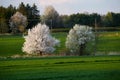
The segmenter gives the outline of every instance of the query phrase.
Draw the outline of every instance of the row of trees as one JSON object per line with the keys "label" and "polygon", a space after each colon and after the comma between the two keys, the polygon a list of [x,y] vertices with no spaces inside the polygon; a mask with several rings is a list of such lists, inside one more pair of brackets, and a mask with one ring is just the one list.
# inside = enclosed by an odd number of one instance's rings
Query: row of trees
{"label": "row of trees", "polygon": [[101,15],[96,13],[88,14],[90,13],[80,13],[68,15],[59,15],[59,13],[51,6],[47,6],[45,9],[44,15],[42,16],[41,20],[47,24],[47,25],[51,26],[51,23],[53,28],[62,27],[71,27],[75,25],[76,24],[87,25],[92,26],[94,27],[96,23],[98,25],[96,26],[103,27],[113,27],[120,26],[120,13],[117,13],[109,12],[105,15]]}
{"label": "row of trees", "polygon": [[97,26],[102,27],[115,27],[120,26],[120,13],[117,13],[109,12],[105,15],[101,15],[96,13],[89,14],[87,13],[81,13],[73,14],[69,16],[67,15],[63,15],[62,17],[63,21],[62,19],[64,26],[65,27],[68,26],[66,27],[71,27],[77,23],[78,24],[84,25],[95,26],[95,22],[97,25]]}
{"label": "row of trees", "polygon": [[27,17],[27,23],[28,21],[26,29],[27,29],[31,28],[30,29],[38,23],[40,22],[43,23],[47,24],[50,28],[59,28],[72,27],[76,24],[87,25],[92,26],[94,27],[96,22],[97,26],[102,27],[115,27],[120,26],[120,13],[117,13],[109,12],[105,15],[101,15],[96,13],[88,14],[90,13],[80,13],[68,15],[59,15],[59,14],[55,9],[53,6],[48,6],[46,7],[44,12],[43,15],[40,16],[40,14],[39,10],[38,10],[36,5],[34,4],[31,6],[28,4],[25,5],[23,2],[18,6],[20,7],[17,8],[11,5],[6,8],[2,6],[0,6],[0,33],[12,32],[11,31],[9,25],[9,21],[12,15],[13,16],[17,11],[21,13],[25,16]]}

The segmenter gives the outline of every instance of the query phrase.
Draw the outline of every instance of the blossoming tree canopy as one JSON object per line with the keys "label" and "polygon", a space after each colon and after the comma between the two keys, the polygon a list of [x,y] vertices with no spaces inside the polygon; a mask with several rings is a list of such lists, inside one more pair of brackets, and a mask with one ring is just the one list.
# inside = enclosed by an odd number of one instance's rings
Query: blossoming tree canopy
{"label": "blossoming tree canopy", "polygon": [[23,13],[17,12],[12,16],[11,15],[10,22],[10,27],[13,33],[17,33],[17,30],[21,31],[19,32],[24,32],[27,25],[27,17],[22,14]]}
{"label": "blossoming tree canopy", "polygon": [[69,50],[70,49],[71,52],[75,52],[79,51],[79,55],[82,55],[83,53],[83,51],[85,48],[86,43],[91,40],[94,40],[94,35],[92,31],[92,28],[88,26],[84,26],[76,24],[73,28],[73,29],[70,30],[68,35],[67,36],[66,42],[66,46]]}
{"label": "blossoming tree canopy", "polygon": [[59,44],[59,40],[56,39],[51,36],[50,33],[49,27],[45,25],[43,25],[39,23],[39,24],[35,26],[35,27],[30,30],[29,28],[28,33],[28,35],[24,37],[25,39],[25,41],[23,47],[23,52],[25,52],[29,54],[38,54],[42,55],[42,53],[51,53],[56,49],[53,47]]}

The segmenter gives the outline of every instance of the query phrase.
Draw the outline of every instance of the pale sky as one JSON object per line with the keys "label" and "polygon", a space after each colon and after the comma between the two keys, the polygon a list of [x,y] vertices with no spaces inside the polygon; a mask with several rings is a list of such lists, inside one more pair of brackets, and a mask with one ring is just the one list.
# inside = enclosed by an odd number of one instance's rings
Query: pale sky
{"label": "pale sky", "polygon": [[68,14],[79,13],[85,13],[83,12],[93,13],[106,14],[108,12],[113,12],[117,13],[119,12],[120,14],[120,0],[0,0],[0,6],[8,7],[11,3],[14,6],[18,7],[21,2],[25,2],[23,3],[25,4],[29,3],[31,6],[34,2],[37,5],[38,9],[39,11],[40,9],[40,14],[43,14],[45,6],[50,5],[51,5],[57,10],[59,14],[66,14],[70,15]]}

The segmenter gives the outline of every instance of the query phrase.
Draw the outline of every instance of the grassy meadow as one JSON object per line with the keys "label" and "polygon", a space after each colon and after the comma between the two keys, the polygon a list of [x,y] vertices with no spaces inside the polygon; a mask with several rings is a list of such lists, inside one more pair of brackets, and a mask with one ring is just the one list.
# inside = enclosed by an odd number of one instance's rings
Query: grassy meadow
{"label": "grassy meadow", "polygon": [[[60,57],[33,57],[23,58],[25,57],[19,58],[11,58],[6,56],[8,56],[17,55],[15,54],[23,55],[22,48],[24,40],[21,35],[0,35],[0,56],[4,56],[8,58],[0,58],[0,80],[120,80],[120,59],[120,55],[116,56],[115,55],[109,56],[111,55],[97,56],[72,56],[66,57],[68,56]],[[120,52],[120,32],[105,32],[103,33],[99,33],[98,36],[96,48],[97,51],[104,52],[115,51]],[[56,54],[62,53],[66,51],[65,44],[67,33],[59,32],[61,33],[52,33],[53,36],[61,41],[61,43],[59,47],[57,47],[56,51],[53,53]]]}
{"label": "grassy meadow", "polygon": [[[99,32],[98,35],[97,43],[95,48],[97,52],[106,52],[104,53],[113,52],[120,52],[120,43],[119,45],[120,41],[120,32]],[[24,42],[24,38],[20,35],[0,35],[0,56],[11,56],[16,54],[20,54],[20,55],[24,54],[22,51],[22,47]],[[65,45],[65,44],[67,33],[63,32],[58,32],[60,33],[52,33],[52,35],[56,38],[60,40],[60,46],[58,47],[56,47],[56,52],[55,50],[54,54],[65,53],[66,50]],[[94,48],[90,50],[93,50],[91,51],[89,52],[94,52]],[[90,47],[91,49],[91,46]]]}
{"label": "grassy meadow", "polygon": [[11,59],[4,59],[0,60],[0,80],[120,80],[120,60],[120,56],[83,56],[79,57],[55,57],[33,58]]}
{"label": "grassy meadow", "polygon": [[120,41],[120,32],[101,32],[103,33],[98,33],[99,37],[98,38],[97,50],[100,51],[107,51],[105,52],[114,51],[112,52],[116,51],[114,52],[120,52],[120,43],[119,45]]}
{"label": "grassy meadow", "polygon": [[0,56],[9,56],[17,54],[22,54],[22,48],[24,40],[22,37],[23,36],[17,35],[18,36],[10,35],[6,35],[4,36],[0,36]]}

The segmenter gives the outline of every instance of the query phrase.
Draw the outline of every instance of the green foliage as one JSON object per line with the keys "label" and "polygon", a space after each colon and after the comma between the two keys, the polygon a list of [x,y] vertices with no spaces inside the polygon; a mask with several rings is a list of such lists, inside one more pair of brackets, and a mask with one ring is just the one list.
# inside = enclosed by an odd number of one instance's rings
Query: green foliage
{"label": "green foliage", "polygon": [[36,5],[34,3],[31,7],[28,3],[26,6],[26,13],[28,21],[28,24],[27,29],[29,29],[30,27],[30,29],[36,25],[40,22],[40,15],[39,10],[38,10]]}
{"label": "green foliage", "polygon": [[7,33],[9,30],[8,26],[6,22],[7,22],[4,18],[0,18],[0,33]]}
{"label": "green foliage", "polygon": [[69,15],[63,15],[61,16],[63,21],[63,26],[65,27],[69,27],[67,26],[71,27],[75,25],[75,24],[86,25],[93,26],[94,28],[95,24],[95,19],[96,21],[96,25],[100,27],[107,27],[111,26],[115,27],[120,26],[120,22],[119,24],[120,20],[120,13],[109,12],[105,15],[101,15],[97,13],[91,13],[93,14],[86,13],[82,13],[72,14],[68,16]]}
{"label": "green foliage", "polygon": [[120,56],[100,56],[96,57],[92,56],[86,57],[88,56],[85,56],[81,57],[56,57],[50,58],[52,57],[44,58],[40,58],[32,59],[34,58],[22,59],[9,59],[1,60],[0,63],[0,79],[3,80],[38,80],[120,80],[119,73],[120,75]]}
{"label": "green foliage", "polygon": [[21,14],[26,15],[27,13],[26,12],[26,8],[24,3],[22,1],[19,5],[18,12],[23,13]]}
{"label": "green foliage", "polygon": [[14,12],[15,10],[14,11],[15,8],[11,5],[9,6],[7,7],[9,8],[6,8],[2,6],[0,6],[0,33],[8,33],[9,29],[9,20],[11,16]]}
{"label": "green foliage", "polygon": [[120,13],[118,13],[108,12],[103,18],[103,26],[109,27],[110,26],[117,27],[115,26],[120,26],[120,22],[119,24],[120,20]]}
{"label": "green foliage", "polygon": [[102,22],[101,17],[99,14],[95,13],[90,14],[82,13],[76,13],[78,14],[73,14],[69,16],[65,15],[66,16],[62,16],[63,22],[64,27],[69,27],[67,26],[71,27],[75,25],[76,24],[84,25],[95,26],[95,18],[97,22],[97,26],[101,26],[101,20]]}

